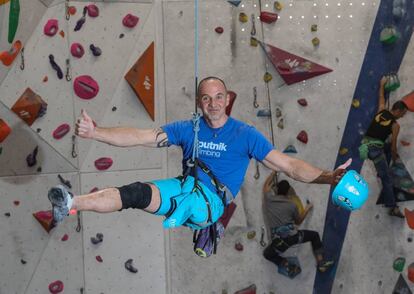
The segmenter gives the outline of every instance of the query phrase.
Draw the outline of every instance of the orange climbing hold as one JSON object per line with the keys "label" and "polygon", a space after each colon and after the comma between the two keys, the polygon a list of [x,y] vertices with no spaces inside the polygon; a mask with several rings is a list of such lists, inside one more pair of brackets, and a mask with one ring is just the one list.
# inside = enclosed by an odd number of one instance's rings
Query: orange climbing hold
{"label": "orange climbing hold", "polygon": [[414,112],[414,91],[413,91],[401,99],[407,106],[408,110],[412,112]]}
{"label": "orange climbing hold", "polygon": [[53,221],[53,217],[51,209],[47,211],[39,211],[35,213],[33,213],[34,218],[40,223],[45,230],[49,233],[50,231],[55,225]]}
{"label": "orange climbing hold", "polygon": [[63,39],[65,36],[65,34],[63,30],[62,29],[59,33],[59,34]]}
{"label": "orange climbing hold", "polygon": [[22,47],[22,44],[20,40],[16,40],[9,51],[4,51],[0,52],[0,61],[6,66],[10,66],[13,62],[20,51]]}
{"label": "orange climbing hold", "polygon": [[11,132],[11,128],[7,125],[8,124],[1,119],[0,120],[0,143],[4,141]]}
{"label": "orange climbing hold", "polygon": [[409,227],[410,228],[414,230],[414,210],[410,210],[406,208],[405,207],[404,212],[407,224]]}
{"label": "orange climbing hold", "polygon": [[30,126],[32,125],[35,120],[39,117],[44,114],[47,108],[47,102],[43,101],[41,97],[35,93],[28,87],[25,91],[16,102],[13,106],[11,110],[15,113],[24,121]]}

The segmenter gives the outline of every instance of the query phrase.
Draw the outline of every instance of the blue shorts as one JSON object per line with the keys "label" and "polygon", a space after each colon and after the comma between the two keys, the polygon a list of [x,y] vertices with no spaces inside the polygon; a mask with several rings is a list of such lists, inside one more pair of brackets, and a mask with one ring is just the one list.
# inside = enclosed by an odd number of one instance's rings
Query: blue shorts
{"label": "blue shorts", "polygon": [[211,223],[208,222],[208,207],[202,194],[197,188],[193,193],[194,183],[194,177],[188,176],[183,186],[180,178],[173,178],[151,181],[149,182],[153,184],[159,189],[161,197],[161,203],[156,215],[163,215],[167,217],[162,224],[166,228],[172,228],[184,225],[196,229],[206,227],[217,221],[224,212],[224,207],[222,199],[217,193],[213,192],[202,183],[198,181],[198,184],[203,191],[210,204],[211,212]]}

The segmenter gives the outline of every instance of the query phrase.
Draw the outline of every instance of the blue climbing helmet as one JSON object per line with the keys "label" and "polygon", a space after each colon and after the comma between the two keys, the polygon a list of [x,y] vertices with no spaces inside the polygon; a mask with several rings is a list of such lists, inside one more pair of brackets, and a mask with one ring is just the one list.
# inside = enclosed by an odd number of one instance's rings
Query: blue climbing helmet
{"label": "blue climbing helmet", "polygon": [[361,208],[368,198],[369,191],[369,187],[367,183],[361,175],[354,170],[350,170],[343,176],[335,188],[332,194],[332,200],[334,204],[339,206],[347,210],[351,211],[356,210]]}

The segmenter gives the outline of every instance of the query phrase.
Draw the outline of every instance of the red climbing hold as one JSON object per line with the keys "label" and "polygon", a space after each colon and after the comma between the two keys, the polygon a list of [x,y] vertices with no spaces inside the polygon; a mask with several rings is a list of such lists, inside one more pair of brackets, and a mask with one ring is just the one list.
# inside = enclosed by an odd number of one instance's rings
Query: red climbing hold
{"label": "red climbing hold", "polygon": [[405,207],[404,212],[407,224],[409,227],[410,228],[414,230],[414,210],[410,210],[406,208]]}
{"label": "red climbing hold", "polygon": [[91,76],[87,75],[83,75],[81,76],[80,76],[75,79],[73,84],[74,90],[77,96],[81,98],[86,100],[94,98],[98,93],[99,91],[99,86],[98,84]]}
{"label": "red climbing hold", "polygon": [[238,291],[233,294],[256,294],[256,286],[257,285],[253,284],[249,286],[248,287]]}
{"label": "red climbing hold", "polygon": [[51,209],[47,211],[39,211],[35,213],[33,213],[34,218],[40,223],[45,230],[49,233],[50,231],[55,225],[53,221],[53,217]]}
{"label": "red climbing hold", "polygon": [[89,193],[93,193],[99,190],[99,188],[97,187],[92,188],[89,192]]}
{"label": "red climbing hold", "polygon": [[70,130],[70,126],[68,124],[64,123],[65,124],[62,124],[53,131],[53,137],[58,140],[64,137]]}
{"label": "red climbing hold", "polygon": [[1,119],[0,120],[0,143],[4,141],[8,136],[11,132],[11,128],[8,126],[6,122]]}
{"label": "red climbing hold", "polygon": [[136,26],[139,20],[140,19],[136,16],[131,14],[127,14],[123,19],[122,24],[123,22],[123,25],[129,28],[132,28]]}
{"label": "red climbing hold", "polygon": [[278,15],[275,13],[263,11],[260,15],[260,19],[261,21],[269,24],[277,21]]}
{"label": "red climbing hold", "polygon": [[49,19],[45,25],[44,28],[44,34],[51,37],[52,36],[53,36],[57,33],[59,28],[58,25],[58,20],[56,19]]}
{"label": "red climbing hold", "polygon": [[95,167],[99,170],[105,170],[111,167],[113,163],[113,160],[110,158],[107,157],[103,157],[98,159],[95,161]]}
{"label": "red climbing hold", "polygon": [[414,112],[414,91],[412,91],[412,92],[408,94],[401,99],[406,105],[409,111]]}
{"label": "red climbing hold", "polygon": [[75,6],[70,6],[68,9],[68,13],[71,15],[75,15],[77,10]]}
{"label": "red climbing hold", "polygon": [[229,105],[226,108],[226,115],[230,116],[234,101],[236,100],[237,96],[238,95],[234,92],[230,90],[229,89],[228,93],[230,97]]}
{"label": "red climbing hold", "polygon": [[403,140],[401,140],[400,143],[404,146],[409,146],[412,144],[410,142]]}
{"label": "red climbing hold", "polygon": [[12,202],[15,204],[13,205],[18,206],[20,203],[20,201],[16,200]]}
{"label": "red climbing hold", "polygon": [[103,262],[103,260],[101,256],[99,255],[97,255],[96,258],[97,261],[101,263]]}
{"label": "red climbing hold", "polygon": [[91,4],[87,6],[87,8],[88,16],[92,17],[96,17],[99,16],[99,9],[95,4]]}
{"label": "red climbing hold", "polygon": [[308,104],[306,99],[304,98],[300,98],[302,99],[297,100],[298,104],[299,104],[304,107],[306,107]]}
{"label": "red climbing hold", "polygon": [[297,136],[297,140],[301,141],[302,143],[307,144],[308,140],[308,136],[306,132],[307,131],[303,131],[303,129]]}
{"label": "red climbing hold", "polygon": [[408,273],[407,275],[409,280],[413,283],[414,283],[414,263],[411,263],[408,267],[407,269]]}
{"label": "red climbing hold", "polygon": [[50,284],[49,285],[49,289],[50,293],[55,294],[61,293],[64,289],[64,285],[62,281],[58,280],[56,281],[55,281]]}
{"label": "red climbing hold", "polygon": [[61,241],[63,241],[63,242],[68,240],[69,238],[68,234],[64,234],[62,238],[61,237]]}
{"label": "red climbing hold", "polygon": [[235,245],[235,249],[238,251],[243,251],[244,247],[240,242],[237,242]]}
{"label": "red climbing hold", "polygon": [[215,30],[216,33],[221,34],[225,31],[224,30],[222,27],[216,27]]}

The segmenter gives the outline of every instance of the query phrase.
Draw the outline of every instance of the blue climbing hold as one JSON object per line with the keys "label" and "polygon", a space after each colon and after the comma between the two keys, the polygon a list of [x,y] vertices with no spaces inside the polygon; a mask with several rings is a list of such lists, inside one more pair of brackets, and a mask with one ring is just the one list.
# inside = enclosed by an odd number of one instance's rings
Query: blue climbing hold
{"label": "blue climbing hold", "polygon": [[241,0],[236,0],[232,1],[226,1],[228,2],[233,5],[233,6],[238,7],[241,2]]}
{"label": "blue climbing hold", "polygon": [[297,152],[296,148],[292,145],[288,145],[283,152],[284,153],[291,153],[296,154]]}

